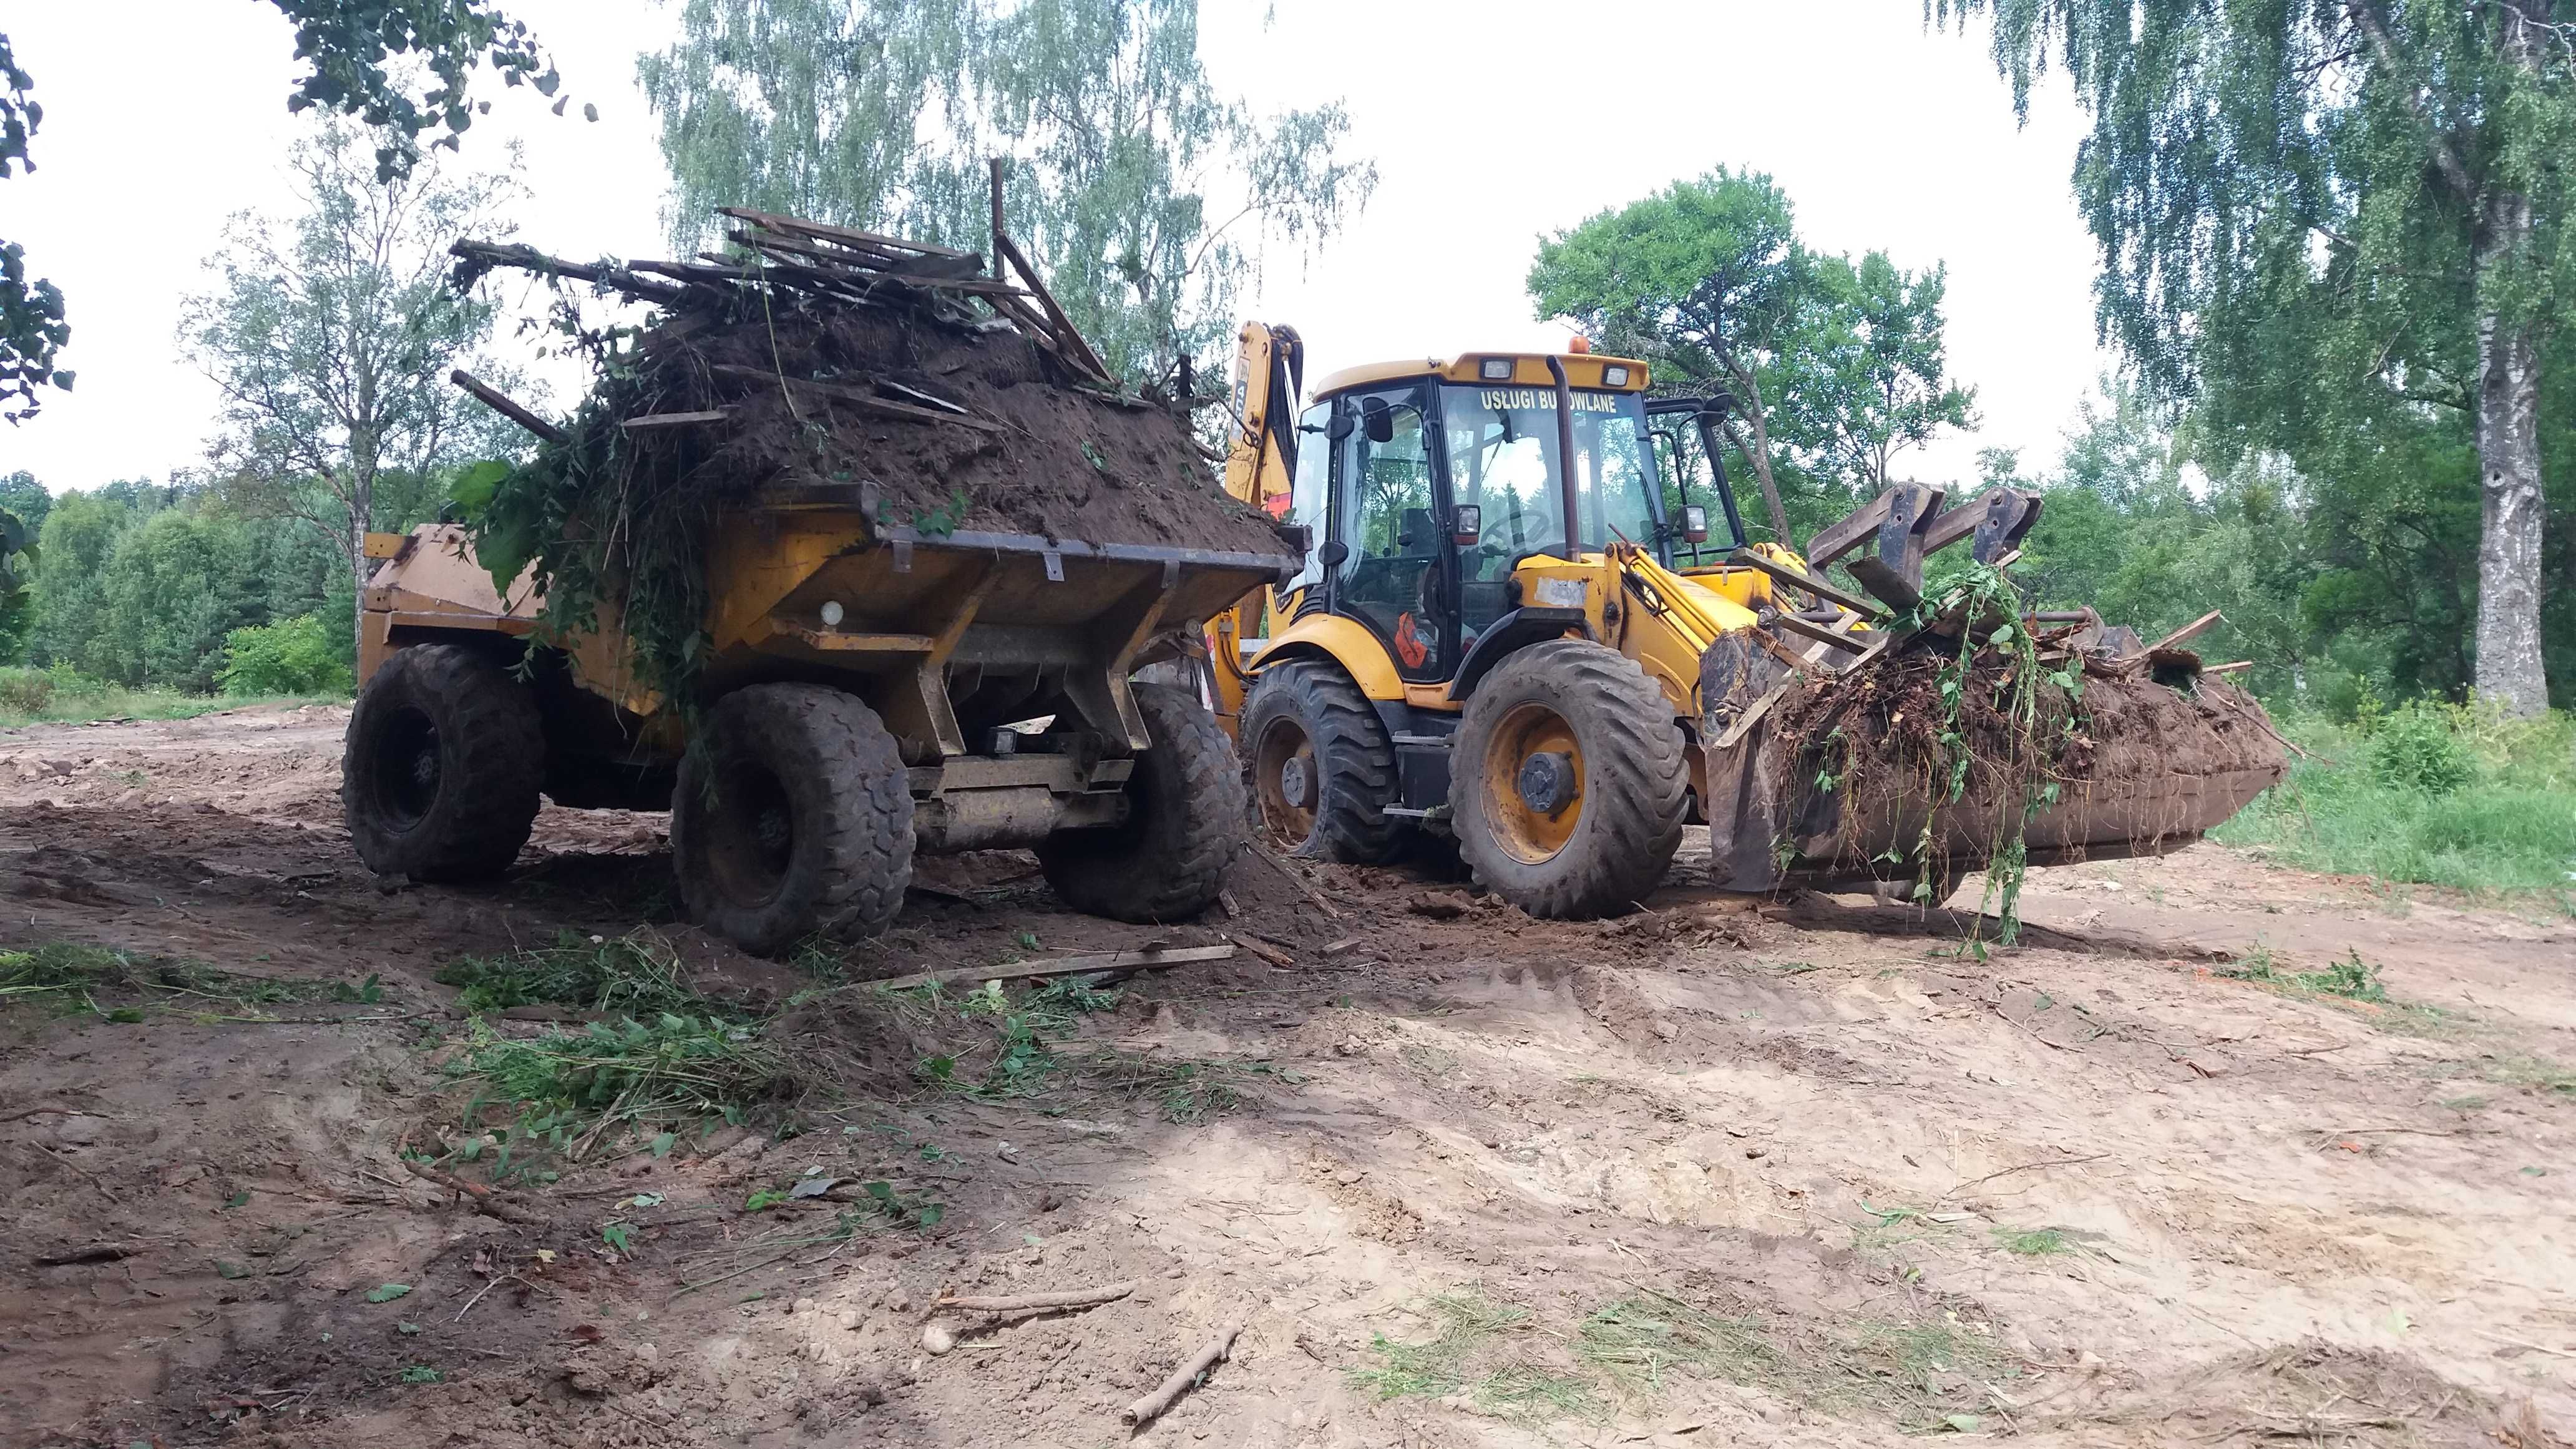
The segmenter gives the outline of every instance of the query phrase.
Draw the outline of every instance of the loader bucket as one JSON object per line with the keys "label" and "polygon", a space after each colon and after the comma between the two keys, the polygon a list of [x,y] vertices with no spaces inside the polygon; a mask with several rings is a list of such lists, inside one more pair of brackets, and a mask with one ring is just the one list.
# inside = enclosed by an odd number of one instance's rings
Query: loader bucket
{"label": "loader bucket", "polygon": [[[1727,749],[1708,754],[1707,794],[1717,881],[1731,890],[1771,890],[1791,885],[1833,890],[1928,878],[1936,901],[1958,880],[2017,848],[2031,866],[2162,854],[2196,841],[2279,781],[2286,769],[2285,751],[2257,702],[2231,684],[2197,675],[2197,664],[2148,670],[2143,656],[2087,660],[2079,697],[2045,691],[2028,750],[1998,747],[1996,732],[1946,719],[1928,685],[1939,664],[1930,652],[1899,649],[1847,674],[1783,679],[1781,698]],[[1739,691],[1744,667],[1723,648],[1710,652],[1712,671],[1734,670]],[[1964,777],[1953,775],[1959,756],[1944,733],[1964,734],[1970,743]],[[1711,700],[1730,681],[1711,677]]]}

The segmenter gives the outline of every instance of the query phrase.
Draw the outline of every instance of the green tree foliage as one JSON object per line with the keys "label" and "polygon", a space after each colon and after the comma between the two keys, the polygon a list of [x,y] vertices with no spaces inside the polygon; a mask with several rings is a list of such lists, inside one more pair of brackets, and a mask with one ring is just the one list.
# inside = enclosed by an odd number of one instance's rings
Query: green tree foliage
{"label": "green tree foliage", "polygon": [[232,695],[345,694],[355,690],[354,672],[340,648],[336,631],[317,614],[308,613],[272,624],[235,628],[226,635],[224,661],[216,676],[224,692]]}
{"label": "green tree foliage", "polygon": [[[248,514],[299,521],[336,548],[355,586],[371,564],[363,557],[363,534],[389,511],[379,494],[390,485],[417,485],[467,461],[522,448],[525,440],[508,424],[448,384],[446,375],[489,336],[495,307],[445,285],[446,247],[457,236],[506,234],[497,212],[520,188],[500,175],[446,175],[435,159],[380,181],[346,130],[328,126],[292,154],[304,209],[290,220],[236,215],[222,251],[208,264],[215,285],[186,304],[181,343],[222,392],[221,431],[211,447],[233,504]],[[513,375],[498,364],[476,361],[475,369],[507,384]]]}
{"label": "green tree foliage", "polygon": [[640,63],[642,85],[662,120],[662,146],[674,179],[670,233],[684,254],[706,245],[712,208],[735,204],[888,231],[984,252],[990,237],[988,155],[1012,157],[1006,226],[1115,373],[1151,385],[1230,335],[1239,290],[1267,240],[1301,248],[1328,236],[1364,203],[1377,175],[1372,164],[1340,157],[1348,120],[1338,103],[1264,118],[1213,90],[1199,62],[1195,0],[687,0],[677,43]]}
{"label": "green tree foliage", "polygon": [[[202,487],[116,483],[89,493],[70,492],[55,500],[44,525],[34,583],[33,662],[109,683],[203,693],[214,689],[229,632],[315,612],[334,597],[333,582],[347,577],[330,545],[312,533],[241,514],[219,493]],[[327,634],[335,658],[354,660],[354,632],[344,623]]]}
{"label": "green tree foliage", "polygon": [[2569,137],[2576,136],[2576,7],[2566,0],[1927,0],[1927,19],[1992,18],[1993,52],[2023,108],[2034,80],[2053,63],[2092,115],[2074,187],[2103,253],[2099,316],[2107,333],[2162,396],[2196,401],[2212,455],[2277,450],[2318,483],[2322,505],[2348,516],[2342,564],[2357,564],[2387,547],[2367,509],[2322,501],[2347,489],[2393,504],[2424,532],[2407,553],[2449,546],[2440,515],[2475,508],[2475,686],[2520,713],[2545,707],[2544,595],[2566,593],[2566,553],[2543,545],[2570,524],[2564,462],[2545,493],[2543,457],[2566,426],[2544,422],[2543,399],[2565,395],[2566,351],[2556,322],[2576,294]]}
{"label": "green tree foliage", "polygon": [[[510,20],[489,0],[272,0],[296,31],[296,57],[309,68],[289,98],[289,108],[360,118],[375,130],[378,179],[389,181],[408,173],[421,157],[420,135],[442,129],[434,145],[452,149],[488,103],[468,100],[472,72],[488,63],[511,87],[529,82],[542,94],[555,95],[561,80],[524,25]],[[0,417],[14,423],[35,415],[40,384],[70,390],[75,375],[57,364],[70,335],[60,291],[47,281],[28,282],[22,248],[0,239]],[[31,166],[26,145],[42,119],[42,106],[27,95],[33,81],[15,63],[8,37],[0,33],[0,180]],[[427,72],[431,85],[416,96],[405,88],[414,66]],[[585,117],[596,122],[595,107],[584,105]],[[562,115],[567,96],[553,107]]]}
{"label": "green tree foliage", "polygon": [[1798,239],[1788,196],[1765,174],[1719,169],[1622,207],[1608,209],[1542,242],[1527,281],[1538,315],[1573,317],[1607,350],[1648,360],[1663,392],[1726,389],[1737,399],[1727,424],[1729,441],[1761,488],[1774,535],[1787,540],[1840,517],[1884,486],[1894,457],[1948,427],[1973,427],[1973,395],[1947,378],[1943,338],[1944,271],[1907,273],[1875,251],[1858,260],[1814,253]]}
{"label": "green tree foliage", "polygon": [[[59,351],[70,340],[60,291],[49,281],[28,279],[22,247],[0,239],[0,417],[14,424],[35,415],[39,408],[38,386],[48,384],[69,391],[75,374],[57,366]],[[17,65],[7,36],[0,33],[0,181],[34,168],[28,152],[29,142],[42,120],[42,106],[27,95],[33,80]]]}

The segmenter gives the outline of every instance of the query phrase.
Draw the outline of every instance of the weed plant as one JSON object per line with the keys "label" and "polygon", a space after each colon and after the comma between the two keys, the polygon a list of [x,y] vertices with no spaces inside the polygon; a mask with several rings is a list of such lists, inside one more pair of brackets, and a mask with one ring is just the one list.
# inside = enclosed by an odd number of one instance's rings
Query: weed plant
{"label": "weed plant", "polygon": [[2257,848],[2274,861],[2303,868],[2485,893],[2529,895],[2576,914],[2576,717],[2557,711],[2536,720],[2513,720],[2490,710],[2420,703],[2387,715],[2366,715],[2350,726],[2289,713],[2277,720],[2283,735],[2308,753],[2294,756],[2288,778],[2214,833],[2224,843]]}

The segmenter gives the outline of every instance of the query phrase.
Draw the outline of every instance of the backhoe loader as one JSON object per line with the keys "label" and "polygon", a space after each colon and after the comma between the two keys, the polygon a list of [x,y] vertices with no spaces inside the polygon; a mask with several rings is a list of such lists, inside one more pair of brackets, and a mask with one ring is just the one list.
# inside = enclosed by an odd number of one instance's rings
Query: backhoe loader
{"label": "backhoe loader", "polygon": [[[1719,419],[1727,397],[1651,397],[1647,363],[1591,353],[1488,352],[1356,367],[1323,378],[1301,412],[1303,345],[1292,329],[1251,323],[1239,335],[1226,491],[1269,512],[1304,555],[1298,574],[1211,621],[1208,640],[1218,715],[1245,760],[1261,830],[1292,853],[1354,863],[1388,861],[1412,836],[1448,837],[1479,883],[1535,916],[1581,919],[1626,911],[1662,882],[1688,821],[1709,825],[1716,883],[1731,890],[1869,886],[1925,900],[1944,896],[2009,833],[2031,863],[2165,851],[2198,838],[2279,777],[2278,753],[2195,774],[2127,765],[2077,790],[2005,799],[1934,791],[1876,808],[1784,788],[1772,707],[1794,686],[1835,680],[1917,639],[1925,554],[1967,540],[1979,562],[2008,564],[2040,510],[2036,495],[1998,488],[1944,513],[1942,489],[1900,484],[1813,540],[1804,559],[1777,542],[1750,543],[1725,476]],[[2134,637],[2084,613],[2020,621],[2123,672],[2144,669]],[[2188,690],[2198,658],[2182,654],[2157,679]],[[1821,576],[1837,560],[1862,584],[1854,591]],[[2019,809],[2019,832],[1995,828]]]}

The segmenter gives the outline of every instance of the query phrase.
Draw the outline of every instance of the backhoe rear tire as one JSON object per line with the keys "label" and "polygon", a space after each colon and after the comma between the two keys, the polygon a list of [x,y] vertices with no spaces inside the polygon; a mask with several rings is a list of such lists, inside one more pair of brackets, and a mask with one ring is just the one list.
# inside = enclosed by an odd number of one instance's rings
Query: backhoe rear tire
{"label": "backhoe rear tire", "polygon": [[399,649],[374,673],[353,708],[344,744],[343,812],[358,856],[372,871],[430,882],[462,882],[497,877],[509,867],[528,838],[540,801],[546,753],[540,713],[530,690],[485,655],[461,646],[426,644]]}
{"label": "backhoe rear tire", "polygon": [[673,802],[671,837],[680,891],[690,918],[754,954],[776,954],[809,937],[854,938],[881,932],[899,913],[911,875],[915,841],[909,780],[895,740],[872,710],[854,695],[816,684],[761,684],[740,689],[718,701],[705,719],[705,747],[683,758]]}
{"label": "backhoe rear tire", "polygon": [[1166,685],[1132,685],[1132,693],[1153,744],[1135,762],[1127,787],[1131,814],[1118,826],[1058,831],[1034,849],[1047,880],[1064,904],[1083,912],[1137,924],[1157,924],[1194,918],[1217,899],[1226,867],[1245,843],[1246,805],[1238,761],[1230,741],[1192,692]]}
{"label": "backhoe rear tire", "polygon": [[1254,810],[1266,839],[1289,854],[1349,864],[1381,864],[1392,858],[1404,841],[1403,821],[1384,812],[1396,799],[1397,773],[1393,746],[1384,725],[1359,688],[1340,667],[1326,660],[1298,659],[1271,666],[1261,674],[1243,708],[1238,733],[1250,774]]}
{"label": "backhoe rear tire", "polygon": [[1636,663],[1605,647],[1583,640],[1551,640],[1528,646],[1499,664],[1471,694],[1454,740],[1450,804],[1460,854],[1480,884],[1535,917],[1585,919],[1624,912],[1660,885],[1680,839],[1689,791],[1683,739],[1670,703]]}

